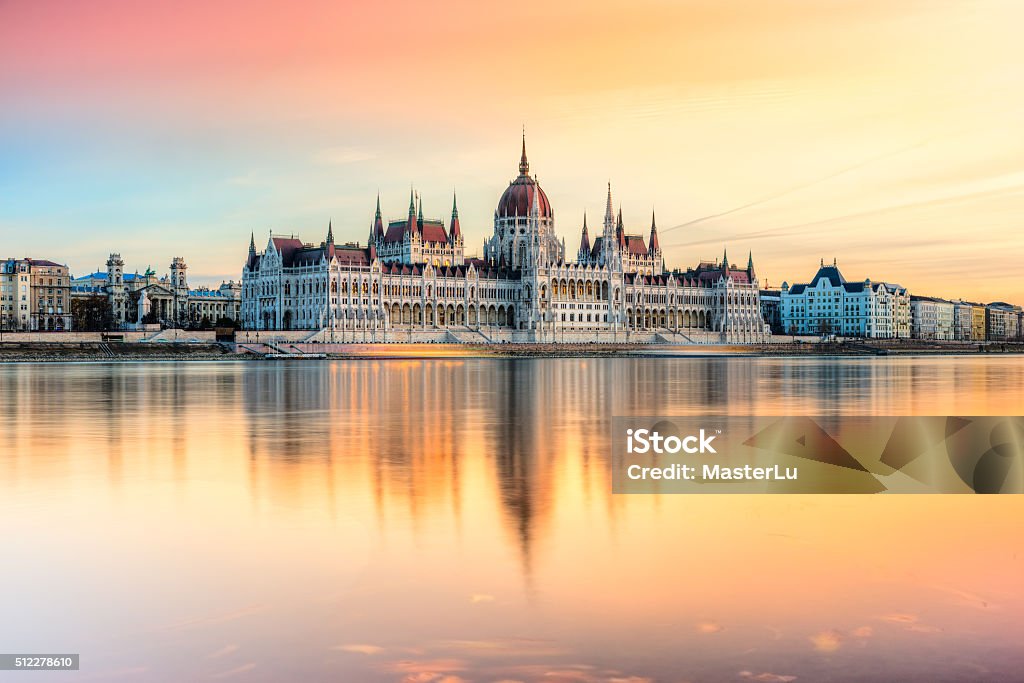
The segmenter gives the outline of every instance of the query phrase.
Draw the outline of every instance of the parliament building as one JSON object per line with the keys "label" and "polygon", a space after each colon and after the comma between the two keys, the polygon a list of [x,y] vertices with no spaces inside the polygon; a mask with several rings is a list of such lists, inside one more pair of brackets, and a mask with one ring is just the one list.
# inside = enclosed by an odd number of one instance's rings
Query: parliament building
{"label": "parliament building", "polygon": [[335,242],[332,224],[319,245],[272,233],[261,252],[252,237],[242,274],[241,320],[247,330],[309,330],[308,341],[412,342],[417,341],[482,342],[595,342],[752,343],[765,341],[770,333],[760,313],[759,288],[751,256],[744,268],[728,262],[728,256],[683,270],[666,268],[653,215],[647,236],[626,232],[620,210],[614,213],[610,184],[602,223],[592,240],[585,216],[575,258],[568,258],[564,240],[556,234],[554,209],[530,169],[524,141],[517,175],[496,203],[492,234],[483,244],[482,257],[466,256],[457,204],[453,201],[450,222],[424,218],[421,201],[412,193],[405,218],[384,222],[379,198],[366,245]]}

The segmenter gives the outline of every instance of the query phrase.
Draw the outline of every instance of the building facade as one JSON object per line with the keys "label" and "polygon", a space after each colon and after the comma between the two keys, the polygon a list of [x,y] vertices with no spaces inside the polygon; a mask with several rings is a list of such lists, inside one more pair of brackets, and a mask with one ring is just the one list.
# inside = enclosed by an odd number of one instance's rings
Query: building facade
{"label": "building facade", "polygon": [[840,272],[835,261],[831,266],[822,261],[819,269],[810,283],[790,285],[784,282],[780,294],[780,306],[782,325],[787,334],[806,335],[833,335],[849,337],[882,338],[906,338],[910,336],[910,297],[906,289],[899,285],[869,280],[849,283]]}
{"label": "building facade", "polygon": [[984,305],[958,299],[951,302],[954,308],[953,337],[957,341],[984,341],[986,337],[986,314]]}
{"label": "building facade", "polygon": [[773,335],[781,335],[787,333],[782,321],[781,308],[781,292],[778,290],[760,290],[760,297],[762,317]]}
{"label": "building facade", "polygon": [[1021,320],[1021,307],[1002,302],[995,302],[986,306],[986,337],[988,341],[1015,341],[1021,338],[1020,324]]}
{"label": "building facade", "polygon": [[124,262],[119,253],[111,253],[106,263],[106,271],[98,271],[73,279],[70,295],[77,297],[103,296],[108,300],[115,328],[124,329],[143,324],[160,324],[166,327],[184,327],[201,325],[204,321],[211,324],[224,317],[239,321],[241,313],[241,285],[233,281],[224,282],[216,289],[204,287],[190,290],[187,277],[188,266],[182,257],[173,257],[168,274],[159,278],[149,266],[143,274],[124,272]]}
{"label": "building facade", "polygon": [[68,266],[44,259],[23,258],[0,261],[0,328],[7,330],[46,331],[59,331],[72,330],[73,324],[70,303],[70,278]]}
{"label": "building facade", "polygon": [[955,307],[952,302],[936,298],[911,295],[911,334],[912,338],[924,340],[951,341],[955,339]]}
{"label": "building facade", "polygon": [[402,341],[417,331],[444,330],[451,341],[541,341],[654,339],[659,335],[677,338],[739,342],[763,342],[769,334],[760,314],[759,290],[751,256],[745,269],[729,263],[727,257],[684,270],[666,270],[653,217],[649,236],[627,233],[620,212],[613,214],[610,184],[601,235],[591,243],[585,216],[575,260],[567,260],[565,241],[556,235],[554,211],[545,192],[530,174],[524,140],[518,173],[497,202],[491,236],[484,241],[482,258],[464,254],[463,233],[455,201],[449,222],[423,218],[423,200],[412,193],[406,217],[384,223],[379,198],[366,247],[356,243],[336,244],[331,223],[325,240],[317,244],[272,234],[260,253],[252,236],[242,275],[242,319],[245,329],[330,331],[333,339],[358,338],[381,341]]}

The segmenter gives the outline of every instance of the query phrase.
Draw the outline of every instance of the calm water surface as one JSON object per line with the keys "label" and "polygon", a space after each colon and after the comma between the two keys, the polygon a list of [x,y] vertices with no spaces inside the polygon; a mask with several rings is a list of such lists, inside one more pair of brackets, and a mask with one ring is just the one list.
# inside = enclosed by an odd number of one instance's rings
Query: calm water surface
{"label": "calm water surface", "polygon": [[296,364],[255,363],[0,365],[0,652],[81,652],[80,673],[0,673],[0,680],[444,681],[873,681],[1018,680],[1024,664],[1024,496],[611,496],[607,428],[613,414],[1021,414],[1024,410],[1024,358],[957,358],[916,359],[594,359],[367,361]]}

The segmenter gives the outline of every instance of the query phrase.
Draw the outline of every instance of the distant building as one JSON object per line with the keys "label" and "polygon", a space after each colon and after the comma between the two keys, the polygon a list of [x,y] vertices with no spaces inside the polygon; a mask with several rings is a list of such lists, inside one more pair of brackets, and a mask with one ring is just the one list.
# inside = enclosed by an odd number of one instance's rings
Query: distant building
{"label": "distant building", "polygon": [[366,247],[354,243],[336,244],[331,222],[324,241],[313,243],[272,234],[260,252],[252,236],[242,274],[242,317],[246,329],[289,329],[330,330],[332,338],[412,339],[413,332],[441,330],[452,340],[573,341],[654,338],[659,334],[688,335],[733,342],[761,342],[769,335],[761,315],[752,257],[745,268],[727,262],[702,262],[694,269],[666,271],[653,215],[649,236],[626,232],[621,211],[614,213],[610,185],[600,233],[592,243],[585,215],[575,260],[567,258],[565,242],[555,234],[554,212],[546,194],[529,169],[524,142],[517,175],[496,203],[492,236],[484,241],[482,259],[465,255],[462,228],[454,200],[450,222],[423,218],[423,203],[412,193],[406,218],[386,221],[382,218],[379,196]]}
{"label": "distant building", "polygon": [[68,266],[47,260],[25,258],[0,260],[0,330],[59,331],[72,330],[72,317],[70,305],[70,279]]}
{"label": "distant building", "polygon": [[840,272],[835,262],[828,266],[822,261],[819,269],[810,283],[789,285],[783,282],[780,295],[781,322],[786,333],[805,335],[830,334],[851,337],[884,338],[907,338],[910,334],[910,298],[907,290],[900,285],[873,281],[848,282]]}
{"label": "distant building", "polygon": [[955,341],[984,341],[986,337],[986,311],[984,305],[955,299],[952,303],[954,308],[953,337]]}
{"label": "distant building", "polygon": [[103,296],[109,301],[115,327],[123,329],[140,323],[158,323],[168,327],[184,327],[197,325],[205,319],[212,324],[219,318],[226,317],[236,321],[240,321],[241,285],[233,281],[224,282],[216,289],[205,288],[189,289],[187,277],[187,264],[182,257],[173,257],[168,274],[159,278],[149,266],[141,276],[138,271],[128,274],[124,273],[124,262],[119,253],[112,253],[106,262],[107,271],[97,271],[72,280],[71,293],[74,297]]}
{"label": "distant building", "polygon": [[786,331],[782,321],[781,304],[781,292],[778,290],[760,290],[760,300],[762,316],[765,322],[770,328],[772,334],[784,334]]}
{"label": "distant building", "polygon": [[1021,307],[1002,302],[993,302],[986,307],[986,332],[988,341],[1009,341],[1018,340],[1021,336],[1020,329]]}
{"label": "distant building", "polygon": [[950,341],[955,339],[955,307],[952,302],[937,298],[913,295],[910,299],[911,311],[911,336],[916,339],[927,340]]}

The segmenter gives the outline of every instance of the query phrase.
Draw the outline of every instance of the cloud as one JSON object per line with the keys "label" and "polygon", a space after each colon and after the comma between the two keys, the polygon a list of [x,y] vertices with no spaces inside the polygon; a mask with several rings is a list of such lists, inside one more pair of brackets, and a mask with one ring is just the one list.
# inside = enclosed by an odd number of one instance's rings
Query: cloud
{"label": "cloud", "polygon": [[891,623],[902,624],[909,624],[917,622],[918,618],[916,615],[903,613],[895,613],[880,617],[881,620]]}
{"label": "cloud", "polygon": [[418,672],[420,673],[409,674],[402,679],[402,683],[467,683],[466,679],[456,675],[445,674],[426,672]]}
{"label": "cloud", "polygon": [[257,665],[253,662],[245,664],[213,675],[210,677],[218,679],[227,678],[253,670]]}
{"label": "cloud", "polygon": [[347,644],[343,645],[337,645],[332,647],[333,650],[368,655],[374,655],[382,653],[384,649],[383,647],[367,644]]}
{"label": "cloud", "polygon": [[565,654],[565,650],[554,645],[550,641],[525,639],[513,639],[468,640],[453,640],[439,641],[434,645],[438,648],[474,656],[509,656],[530,657],[555,656]]}
{"label": "cloud", "polygon": [[710,634],[721,632],[724,629],[721,625],[715,622],[705,621],[707,622],[701,622],[696,625],[696,629],[699,633]]}
{"label": "cloud", "polygon": [[835,630],[828,630],[815,635],[809,638],[817,651],[822,652],[833,652],[840,649],[843,639],[843,635],[839,632]]}
{"label": "cloud", "polygon": [[749,680],[767,683],[790,683],[798,678],[792,675],[781,675],[767,672],[763,672],[759,674],[755,674],[749,670],[739,671],[738,676]]}
{"label": "cloud", "polygon": [[238,650],[238,645],[233,644],[229,644],[207,655],[206,659],[214,659],[222,657],[232,653]]}
{"label": "cloud", "polygon": [[936,633],[943,630],[937,627],[920,623],[918,615],[903,613],[892,613],[894,614],[885,615],[879,618],[889,623],[903,626],[905,631],[920,633]]}
{"label": "cloud", "polygon": [[396,672],[413,674],[428,673],[439,674],[444,672],[457,671],[463,671],[468,667],[464,660],[452,658],[436,658],[425,660],[402,660],[391,662],[386,665],[386,669]]}

